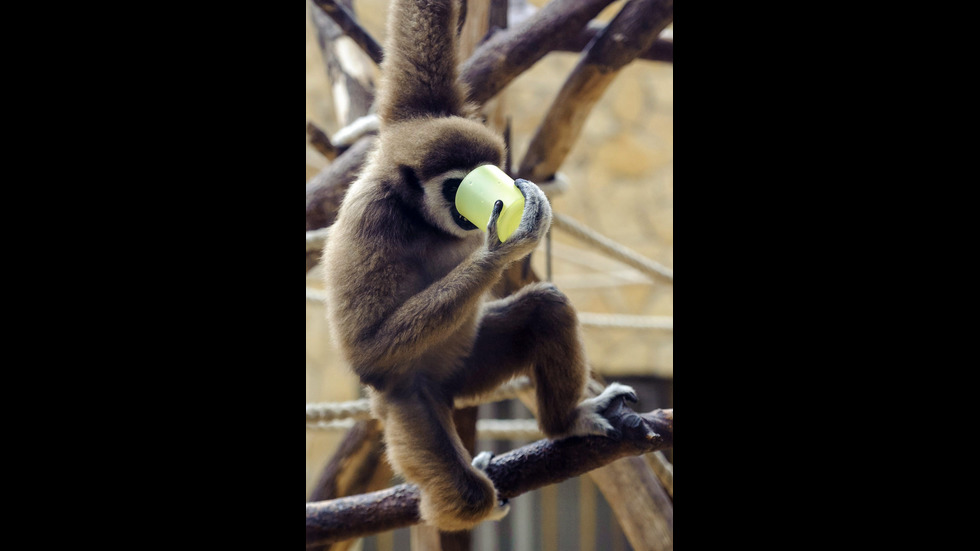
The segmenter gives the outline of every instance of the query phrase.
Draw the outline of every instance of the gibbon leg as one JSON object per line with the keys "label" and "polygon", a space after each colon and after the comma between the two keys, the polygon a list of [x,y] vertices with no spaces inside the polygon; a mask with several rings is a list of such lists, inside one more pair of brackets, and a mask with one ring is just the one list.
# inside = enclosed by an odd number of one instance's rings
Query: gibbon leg
{"label": "gibbon leg", "polygon": [[603,434],[600,430],[576,431],[582,414],[577,407],[582,401],[588,373],[585,356],[578,332],[576,315],[566,296],[550,283],[535,283],[527,286],[509,297],[488,303],[485,307],[474,346],[452,387],[456,395],[468,396],[489,392],[515,375],[528,374],[535,383],[539,426],[546,435],[553,437],[576,433]]}
{"label": "gibbon leg", "polygon": [[421,488],[420,512],[423,520],[443,531],[455,531],[468,529],[483,520],[499,518],[507,513],[507,508],[498,506],[497,493],[490,479],[480,470],[471,465],[471,459],[456,433],[451,414],[451,399],[438,392],[436,384],[419,377],[409,383],[400,385],[378,397],[385,402],[385,437],[388,457],[395,469]]}

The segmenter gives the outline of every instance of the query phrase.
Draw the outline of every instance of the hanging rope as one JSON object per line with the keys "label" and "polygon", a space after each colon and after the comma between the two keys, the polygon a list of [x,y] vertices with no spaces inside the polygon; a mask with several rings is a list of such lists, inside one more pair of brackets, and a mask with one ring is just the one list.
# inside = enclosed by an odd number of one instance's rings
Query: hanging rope
{"label": "hanging rope", "polygon": [[612,257],[625,263],[656,279],[673,282],[673,274],[672,270],[654,261],[650,260],[583,225],[573,219],[559,213],[553,213],[553,226],[565,231],[599,249]]}

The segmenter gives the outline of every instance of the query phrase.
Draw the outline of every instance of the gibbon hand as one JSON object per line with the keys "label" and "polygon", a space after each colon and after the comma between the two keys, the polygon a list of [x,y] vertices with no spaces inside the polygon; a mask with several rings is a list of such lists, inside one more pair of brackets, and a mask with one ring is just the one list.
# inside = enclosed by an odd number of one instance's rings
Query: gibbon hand
{"label": "gibbon hand", "polygon": [[541,238],[545,235],[550,227],[552,219],[552,213],[549,200],[536,184],[524,179],[517,179],[513,182],[521,192],[525,199],[525,205],[520,224],[508,240],[502,243],[498,238],[497,229],[497,222],[504,203],[498,199],[495,204],[487,226],[486,247],[493,257],[500,259],[502,266],[522,258],[533,252]]}

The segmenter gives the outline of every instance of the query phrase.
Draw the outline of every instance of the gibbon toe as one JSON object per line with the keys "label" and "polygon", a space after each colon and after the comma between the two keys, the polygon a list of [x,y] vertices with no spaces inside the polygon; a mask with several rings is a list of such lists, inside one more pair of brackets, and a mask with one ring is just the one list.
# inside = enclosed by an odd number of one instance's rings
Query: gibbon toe
{"label": "gibbon toe", "polygon": [[577,407],[577,418],[567,436],[601,435],[603,436],[618,437],[621,433],[614,428],[602,414],[614,400],[620,397],[635,403],[638,398],[632,387],[618,383],[610,383],[598,396],[584,400]]}

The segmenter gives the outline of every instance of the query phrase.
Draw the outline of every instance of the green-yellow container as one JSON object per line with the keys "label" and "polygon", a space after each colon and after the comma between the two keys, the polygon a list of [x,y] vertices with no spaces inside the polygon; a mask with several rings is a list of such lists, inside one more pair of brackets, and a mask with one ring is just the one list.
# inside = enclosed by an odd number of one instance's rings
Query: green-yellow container
{"label": "green-yellow container", "polygon": [[521,220],[525,204],[524,197],[511,178],[498,168],[492,165],[483,165],[473,170],[464,177],[455,195],[455,205],[460,214],[480,229],[486,231],[495,202],[500,199],[504,204],[497,222],[498,237],[502,243],[507,240],[517,228]]}

